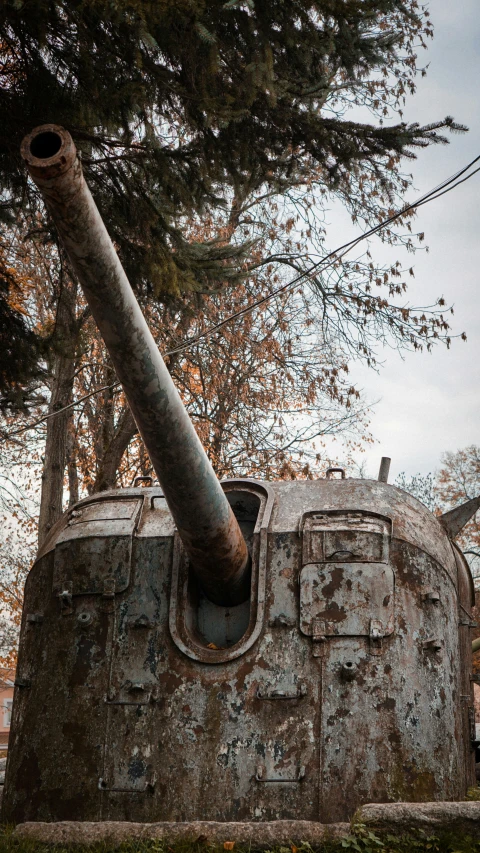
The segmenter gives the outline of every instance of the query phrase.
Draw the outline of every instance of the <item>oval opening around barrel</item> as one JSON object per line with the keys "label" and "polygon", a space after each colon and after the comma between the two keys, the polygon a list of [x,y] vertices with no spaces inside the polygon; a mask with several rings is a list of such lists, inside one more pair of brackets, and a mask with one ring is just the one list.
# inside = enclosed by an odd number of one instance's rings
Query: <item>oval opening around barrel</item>
{"label": "oval opening around barrel", "polygon": [[179,649],[190,658],[206,664],[220,664],[237,658],[251,648],[260,635],[264,623],[267,546],[266,536],[275,504],[275,494],[271,486],[251,479],[238,478],[221,482],[222,487],[232,508],[247,543],[251,559],[250,600],[234,607],[220,607],[207,599],[189,565],[179,539],[177,539],[173,552],[172,575],[169,614],[169,626],[172,639]]}
{"label": "oval opening around barrel", "polygon": [[[252,596],[240,604],[233,606],[226,607],[214,604],[203,592],[192,575],[189,580],[190,592],[190,600],[192,604],[192,630],[201,644],[210,649],[227,649],[237,644],[247,632],[250,623],[251,603]],[[253,550],[253,537],[256,523],[261,504],[261,500],[257,494],[240,490],[227,492],[227,497],[235,515],[251,555]]]}

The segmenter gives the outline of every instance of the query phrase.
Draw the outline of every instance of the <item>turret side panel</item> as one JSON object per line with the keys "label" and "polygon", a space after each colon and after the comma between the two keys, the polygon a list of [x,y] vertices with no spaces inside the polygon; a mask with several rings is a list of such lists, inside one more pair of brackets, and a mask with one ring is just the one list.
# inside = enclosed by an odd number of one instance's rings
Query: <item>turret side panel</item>
{"label": "turret side panel", "polygon": [[460,667],[455,589],[449,577],[430,557],[405,543],[393,542],[391,560],[396,576],[395,599],[395,634],[377,644],[359,640],[330,640],[325,651],[323,704],[322,801],[320,819],[327,821],[343,820],[364,802],[425,801],[462,798],[466,787],[461,744],[466,734],[462,727],[460,687]]}
{"label": "turret side panel", "polygon": [[455,557],[458,574],[458,621],[460,660],[460,682],[461,720],[458,725],[463,729],[463,756],[467,786],[476,785],[475,766],[475,744],[476,740],[474,699],[472,675],[472,650],[473,630],[475,623],[472,618],[472,606],[475,600],[475,594],[471,577],[466,559],[455,544],[452,548]]}
{"label": "turret side panel", "polygon": [[99,819],[98,770],[102,763],[106,716],[102,701],[107,689],[113,625],[112,614],[98,605],[98,598],[83,595],[76,606],[67,609],[52,592],[54,556],[51,552],[34,566],[27,580],[16,689],[12,727],[13,737],[9,754],[2,816],[4,821],[47,820],[61,820],[85,813],[91,819]]}
{"label": "turret side panel", "polygon": [[121,596],[116,609],[115,641],[111,665],[108,693],[105,699],[108,723],[105,741],[105,761],[102,773],[102,818],[107,819],[117,812],[124,814],[129,802],[129,795],[134,794],[132,816],[125,819],[142,819],[134,816],[144,812],[145,804],[150,807],[158,795],[159,787],[169,774],[166,758],[170,747],[166,721],[171,714],[168,703],[168,681],[171,672],[174,684],[179,684],[174,674],[176,666],[169,667],[168,607],[173,544],[173,538],[151,538],[141,537],[134,541],[132,583],[127,595]]}
{"label": "turret side panel", "polygon": [[[314,536],[303,554],[302,512],[289,530],[278,530],[278,512],[264,541],[266,560],[265,613],[258,638],[244,653],[228,662],[209,663],[189,657],[175,644],[169,630],[173,537],[168,513],[144,498],[144,515],[132,534],[131,565],[116,576],[102,559],[102,541],[97,530],[95,547],[73,551],[76,560],[88,557],[88,577],[99,584],[84,588],[80,562],[70,569],[64,548],[60,576],[53,577],[54,551],[50,550],[34,567],[27,583],[11,747],[7,770],[3,820],[258,820],[295,819],[331,821],[348,820],[361,802],[461,798],[470,779],[468,604],[462,586],[459,610],[453,554],[447,568],[414,544],[395,537],[395,524],[379,537],[366,518],[376,507],[346,510],[325,507],[311,499],[308,511]],[[105,530],[105,557],[116,554]],[[295,484],[288,490],[293,514]],[[302,592],[302,564],[308,588]]]}
{"label": "turret side panel", "polygon": [[[315,820],[318,810],[318,793],[320,688],[317,664],[311,656],[309,640],[298,632],[298,588],[296,570],[299,560],[299,537],[276,536],[269,561],[269,616],[261,641],[240,658],[227,664],[211,666],[198,663],[181,654],[164,630],[149,624],[143,633],[130,627],[138,616],[153,617],[144,593],[155,586],[155,561],[152,557],[152,541],[137,542],[135,584],[121,611],[112,669],[112,681],[119,701],[121,689],[138,677],[138,706],[111,706],[103,810],[103,818],[142,820],[215,820],[269,820],[285,817],[293,819],[301,812],[305,819]],[[166,626],[166,586],[152,596],[160,601],[157,617],[159,625]]]}

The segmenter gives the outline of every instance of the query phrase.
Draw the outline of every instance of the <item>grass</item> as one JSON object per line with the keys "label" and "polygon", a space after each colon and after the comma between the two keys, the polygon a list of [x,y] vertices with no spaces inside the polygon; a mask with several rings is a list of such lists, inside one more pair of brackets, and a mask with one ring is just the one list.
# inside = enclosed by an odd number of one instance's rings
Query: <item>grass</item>
{"label": "grass", "polygon": [[[447,834],[431,835],[420,831],[404,836],[385,834],[378,835],[360,824],[352,828],[352,834],[340,841],[326,841],[319,847],[314,849],[307,843],[296,846],[286,842],[284,846],[276,847],[265,853],[480,853],[480,841],[467,836],[461,837]],[[75,846],[74,853],[223,853],[231,848],[231,842],[223,846],[200,842],[186,842],[170,844],[164,841],[133,841],[115,845],[105,842],[89,845]],[[61,845],[49,845],[31,840],[15,840],[11,827],[0,827],[0,853],[53,853],[72,853],[72,848]],[[234,853],[252,853],[263,848],[234,844]]]}

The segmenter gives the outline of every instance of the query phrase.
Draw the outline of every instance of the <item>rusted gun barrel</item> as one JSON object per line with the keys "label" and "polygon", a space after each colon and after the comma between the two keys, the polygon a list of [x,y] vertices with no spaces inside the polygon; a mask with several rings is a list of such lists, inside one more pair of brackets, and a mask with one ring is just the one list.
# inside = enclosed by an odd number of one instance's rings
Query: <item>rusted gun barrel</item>
{"label": "rusted gun barrel", "polygon": [[40,190],[60,236],[61,240],[111,357],[193,569],[206,595],[215,603],[230,607],[245,600],[249,594],[249,554],[241,531],[152,336],[85,181],[72,138],[66,130],[56,125],[42,125],[22,140],[21,153],[32,178]]}

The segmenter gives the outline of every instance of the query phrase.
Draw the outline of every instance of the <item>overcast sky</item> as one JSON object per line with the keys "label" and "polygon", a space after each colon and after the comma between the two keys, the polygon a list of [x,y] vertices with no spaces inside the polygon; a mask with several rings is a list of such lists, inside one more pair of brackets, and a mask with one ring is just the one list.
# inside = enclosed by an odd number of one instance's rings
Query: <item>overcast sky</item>
{"label": "overcast sky", "polygon": [[[392,257],[400,257],[407,267],[413,262],[415,277],[409,286],[408,297],[411,304],[424,305],[433,303],[438,296],[444,295],[448,305],[454,303],[453,332],[467,334],[468,342],[454,341],[450,350],[438,346],[432,353],[408,354],[403,358],[391,351],[382,351],[384,365],[380,373],[354,366],[351,374],[370,401],[379,400],[372,413],[371,429],[378,442],[366,454],[368,474],[376,476],[381,455],[392,456],[391,481],[402,470],[409,475],[438,469],[442,452],[480,443],[479,423],[480,367],[479,291],[480,273],[480,176],[479,172],[473,179],[444,197],[421,208],[416,220],[417,229],[424,232],[430,253],[419,252],[414,256],[393,251]],[[450,145],[432,147],[420,152],[411,167],[417,192],[407,195],[410,201],[450,176],[480,153],[480,5],[478,0],[462,0],[454,5],[448,0],[435,0],[429,5],[436,35],[422,55],[429,64],[427,77],[418,79],[418,91],[408,102],[404,118],[424,124],[450,115],[470,128],[468,134],[450,136]]]}

